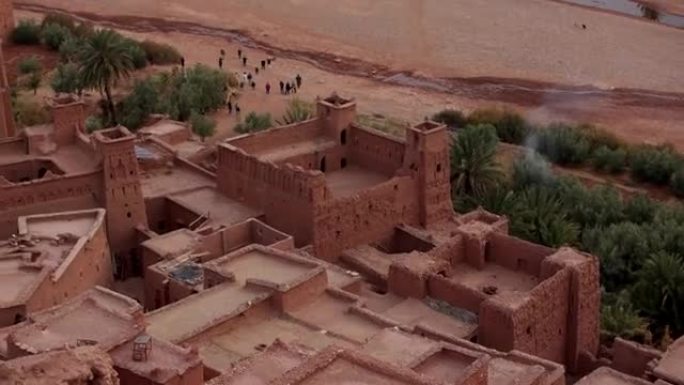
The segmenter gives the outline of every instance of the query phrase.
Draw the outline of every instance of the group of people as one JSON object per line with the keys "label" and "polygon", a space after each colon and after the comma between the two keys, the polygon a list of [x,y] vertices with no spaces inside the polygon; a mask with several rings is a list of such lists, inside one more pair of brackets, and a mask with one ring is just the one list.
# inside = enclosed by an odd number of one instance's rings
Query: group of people
{"label": "group of people", "polygon": [[281,94],[285,94],[296,93],[298,88],[301,88],[302,80],[302,79],[301,75],[297,74],[293,81],[284,82],[282,81],[279,82]]}

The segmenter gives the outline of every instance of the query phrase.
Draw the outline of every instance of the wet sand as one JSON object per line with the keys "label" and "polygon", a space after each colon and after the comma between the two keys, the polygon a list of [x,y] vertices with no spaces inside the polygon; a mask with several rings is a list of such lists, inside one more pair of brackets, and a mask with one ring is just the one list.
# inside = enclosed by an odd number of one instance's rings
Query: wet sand
{"label": "wet sand", "polygon": [[[244,1],[207,2],[201,13],[180,5],[176,0],[139,3],[123,0],[115,6],[101,2],[45,0],[41,4],[58,6],[103,24],[130,31],[131,35],[175,44],[191,62],[215,63],[218,50],[224,47],[229,54],[226,67],[241,71],[241,67],[231,55],[241,45],[251,58],[275,53],[279,61],[259,78],[256,91],[246,91],[240,101],[243,111],[268,111],[279,117],[289,97],[264,93],[262,87],[267,80],[273,85],[300,72],[306,83],[297,96],[307,99],[337,91],[356,98],[362,112],[374,112],[415,122],[446,106],[467,110],[484,106],[505,105],[517,108],[541,123],[555,120],[588,121],[605,126],[630,141],[655,143],[669,140],[684,150],[684,134],[681,129],[684,111],[684,77],[679,75],[684,61],[684,32],[643,21],[551,2],[527,0],[544,9],[560,11],[561,15],[551,12],[553,23],[560,17],[567,22],[574,18],[596,21],[597,27],[581,32],[571,23],[562,27],[567,33],[540,33],[538,24],[513,23],[522,31],[511,45],[506,31],[497,21],[492,28],[478,29],[429,38],[421,43],[409,35],[403,47],[403,35],[387,28],[416,28],[412,23],[377,25],[367,40],[352,36],[362,30],[337,36],[325,36],[315,31],[321,28],[303,23],[295,28],[288,25],[292,20],[274,14],[306,9],[306,15],[320,11],[322,25],[332,11],[309,5],[311,0],[303,0],[269,8]],[[464,57],[462,61],[447,61],[449,68],[435,68],[422,50],[411,51],[406,47],[422,45],[429,54]],[[336,17],[345,19],[354,9],[353,28],[379,15],[370,11],[361,20],[359,12],[365,2],[357,1]],[[559,70],[563,66],[551,60],[556,52],[576,54],[578,49],[585,53],[572,55],[573,69]],[[220,115],[218,139],[229,135],[236,118]],[[460,39],[470,47],[466,50],[443,48],[454,39]],[[463,18],[483,18],[480,6]],[[382,44],[379,34],[391,35],[393,43]],[[583,44],[574,45],[578,39],[592,46],[590,55]],[[530,39],[531,30],[539,36]],[[498,59],[487,60],[488,54]],[[219,22],[223,14],[227,22]],[[492,41],[484,41],[483,33]],[[434,2],[425,1],[425,8]]]}

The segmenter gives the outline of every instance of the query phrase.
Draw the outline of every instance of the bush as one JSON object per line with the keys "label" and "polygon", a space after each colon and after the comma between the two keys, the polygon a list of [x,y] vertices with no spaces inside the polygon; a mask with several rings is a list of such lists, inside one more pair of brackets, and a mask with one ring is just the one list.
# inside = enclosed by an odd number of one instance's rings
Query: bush
{"label": "bush", "polygon": [[180,53],[172,45],[157,43],[150,40],[145,40],[140,45],[145,52],[149,63],[157,65],[174,64],[180,63],[181,57]]}
{"label": "bush", "polygon": [[206,137],[212,136],[215,132],[216,122],[208,116],[199,114],[193,113],[190,118],[190,122],[193,132],[194,132],[201,137],[202,141],[204,141]]}
{"label": "bush", "polygon": [[51,115],[47,108],[40,103],[34,100],[27,100],[20,97],[17,100],[14,106],[15,119],[19,127],[25,127],[49,123],[51,120]]}
{"label": "bush", "polygon": [[23,74],[27,74],[41,71],[42,66],[38,57],[36,56],[30,56],[20,61],[18,67],[19,71]]}
{"label": "bush", "polygon": [[275,121],[280,125],[287,125],[307,120],[313,118],[314,109],[313,105],[298,98],[293,98],[288,102],[288,106],[286,111],[281,120]]}
{"label": "bush", "polygon": [[563,124],[553,124],[538,132],[537,139],[537,150],[554,163],[562,165],[580,165],[588,158],[590,146],[588,140],[577,130],[574,127]]}
{"label": "bush", "polygon": [[597,171],[608,172],[614,174],[618,174],[625,170],[626,162],[626,153],[622,148],[612,149],[604,145],[594,151],[592,161],[593,166]]}
{"label": "bush", "polygon": [[655,146],[643,145],[633,150],[629,157],[629,164],[633,178],[639,181],[651,182],[656,184],[663,185],[669,183],[673,173],[683,164],[678,155],[672,148],[663,146]]}
{"label": "bush", "polygon": [[76,24],[75,20],[72,16],[65,14],[53,12],[49,12],[44,18],[41,24],[41,28],[45,29],[49,25],[56,25],[64,28],[73,33],[76,29]]}
{"label": "bush", "polygon": [[166,109],[173,119],[185,121],[189,118],[192,112],[203,114],[213,111],[224,106],[227,95],[227,77],[224,72],[208,67],[204,65],[198,64],[186,71],[186,75],[179,74],[171,75],[168,81],[169,83],[170,95],[164,98],[167,104]]}
{"label": "bush", "polygon": [[77,65],[73,63],[60,63],[57,67],[51,81],[51,88],[57,93],[79,93],[82,89],[81,79]]}
{"label": "bush", "polygon": [[62,43],[59,48],[59,52],[61,61],[66,62],[72,62],[76,63],[79,59],[79,55],[85,44],[85,40],[77,37],[72,36],[68,36]]}
{"label": "bush", "polygon": [[146,53],[141,46],[140,43],[132,39],[124,39],[125,43],[128,53],[131,58],[135,69],[145,68],[148,64],[147,57]]}
{"label": "bush", "polygon": [[29,76],[25,81],[25,87],[28,89],[33,91],[34,95],[37,93],[37,89],[40,87],[42,80],[42,76],[40,72],[32,72]]}
{"label": "bush", "polygon": [[236,132],[241,133],[248,133],[260,131],[267,129],[272,127],[271,116],[269,113],[259,114],[255,112],[250,112],[245,118],[244,122],[237,124],[234,128]]}
{"label": "bush", "polygon": [[88,133],[91,133],[95,131],[99,130],[103,128],[103,122],[101,118],[97,116],[89,116],[85,121],[85,128]]}
{"label": "bush", "polygon": [[529,135],[531,130],[529,125],[521,115],[514,111],[507,109],[485,108],[487,109],[477,109],[470,114],[467,119],[467,123],[475,125],[482,124],[492,124],[495,128],[500,140],[507,143],[518,144],[522,144]]}
{"label": "bush", "polygon": [[625,147],[625,144],[613,134],[590,124],[581,124],[575,127],[582,136],[586,138],[589,143],[592,150],[596,150],[600,147],[606,147],[612,150],[614,150]]}
{"label": "bush", "polygon": [[71,36],[71,32],[69,29],[58,24],[47,24],[42,28],[41,35],[41,39],[43,43],[50,49],[55,51],[59,50],[63,42],[67,40]]}
{"label": "bush", "polygon": [[462,112],[457,110],[449,109],[445,109],[433,115],[432,120],[438,122],[445,124],[450,128],[455,129],[465,127],[466,123],[466,119]]}
{"label": "bush", "polygon": [[555,184],[557,180],[548,161],[533,151],[528,151],[525,155],[516,160],[513,165],[513,173],[512,177],[514,189],[519,190],[531,186],[550,186]]}
{"label": "bush", "polygon": [[95,29],[91,23],[89,22],[83,21],[85,22],[82,22],[77,26],[73,32],[74,35],[79,38],[86,38],[90,36],[94,33]]}
{"label": "bush", "polygon": [[147,80],[145,81],[137,82],[133,90],[121,103],[120,108],[120,123],[131,130],[135,130],[141,127],[146,121],[150,114],[157,111],[159,102],[159,96],[152,81]]}
{"label": "bush", "polygon": [[659,209],[660,205],[659,203],[653,200],[646,195],[638,195],[624,203],[624,214],[627,221],[638,224],[647,223],[653,221],[658,209]]}
{"label": "bush", "polygon": [[673,174],[671,178],[670,186],[675,195],[681,198],[684,198],[684,169],[681,168]]}
{"label": "bush", "polygon": [[16,44],[25,45],[35,45],[40,44],[40,34],[41,30],[39,25],[32,20],[21,20],[12,32],[11,37],[12,42]]}

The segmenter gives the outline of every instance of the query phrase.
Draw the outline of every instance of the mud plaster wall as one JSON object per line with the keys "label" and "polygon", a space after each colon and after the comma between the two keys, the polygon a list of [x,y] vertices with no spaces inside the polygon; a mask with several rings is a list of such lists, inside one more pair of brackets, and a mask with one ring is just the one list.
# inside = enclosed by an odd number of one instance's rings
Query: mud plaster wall
{"label": "mud plaster wall", "polygon": [[4,327],[13,325],[17,320],[17,314],[25,318],[26,318],[27,314],[26,306],[23,304],[21,305],[16,305],[16,306],[0,308],[0,327]]}
{"label": "mud plaster wall", "polygon": [[389,238],[393,234],[395,226],[401,223],[416,224],[418,210],[415,199],[415,183],[410,177],[395,177],[385,182],[365,190],[354,196],[326,201],[316,206],[314,230],[314,250],[317,257],[328,260],[335,260],[344,249]]}
{"label": "mud plaster wall", "polygon": [[648,369],[648,365],[652,360],[661,358],[662,352],[634,342],[624,340],[620,338],[616,338],[613,343],[612,347],[613,359],[611,366],[614,369],[627,374],[638,377],[642,377]]}
{"label": "mud plaster wall", "polygon": [[479,313],[481,303],[487,299],[487,295],[481,292],[444,277],[437,275],[431,275],[428,280],[428,292],[431,297],[442,300],[453,306],[465,309],[476,314]]}
{"label": "mud plaster wall", "polygon": [[0,174],[8,181],[14,183],[19,183],[23,180],[29,181],[42,178],[41,173],[44,173],[48,171],[56,175],[62,175],[65,173],[55,165],[52,161],[44,159],[31,159],[15,163],[4,165],[0,165]]}
{"label": "mud plaster wall", "polygon": [[153,268],[146,269],[145,280],[145,294],[144,303],[147,310],[154,310],[180,300],[195,293],[194,289],[169,277],[165,273]]}
{"label": "mud plaster wall", "polygon": [[319,137],[323,134],[323,129],[320,118],[290,125],[272,128],[268,130],[235,138],[229,140],[230,144],[243,150],[249,153],[257,153],[279,148],[290,144],[302,142]]}
{"label": "mud plaster wall", "polygon": [[284,293],[276,292],[271,298],[271,302],[278,311],[283,312],[292,311],[304,305],[310,304],[319,296],[324,292],[328,285],[327,275],[325,270],[321,270],[318,274],[290,288]]}
{"label": "mud plaster wall", "polygon": [[405,150],[405,144],[398,139],[393,139],[386,137],[379,133],[368,131],[365,129],[352,125],[348,134],[350,136],[351,146],[348,156],[352,162],[365,168],[379,172],[389,176],[392,176],[396,170],[402,167]]}
{"label": "mud plaster wall", "polygon": [[541,264],[544,258],[552,254],[555,250],[544,246],[528,242],[520,239],[496,232],[491,232],[488,237],[488,251],[486,256],[486,260],[497,264],[512,270],[520,270],[536,277],[540,277]]}
{"label": "mud plaster wall", "polygon": [[518,306],[512,306],[507,301],[495,298],[483,302],[479,313],[479,340],[483,345],[502,351],[508,351],[514,349],[564,364],[566,356],[566,340],[568,333],[568,320],[570,289],[570,269],[563,269],[541,283],[530,292],[526,294],[527,298],[522,301]]}
{"label": "mud plaster wall", "polygon": [[[190,368],[183,373],[178,373],[177,370],[175,375],[170,378],[167,382],[156,382],[124,368],[118,367],[114,367],[119,377],[120,384],[129,385],[198,385],[204,382],[203,368],[201,363]],[[155,353],[152,350],[152,355]]]}
{"label": "mud plaster wall", "polygon": [[271,163],[266,163],[244,153],[224,146],[219,149],[219,165],[217,174],[218,188],[221,192],[233,199],[244,202],[251,206],[261,208],[264,212],[266,222],[280,230],[293,235],[298,246],[306,245],[312,240],[313,208],[314,202],[323,200],[327,194],[324,175],[318,172],[306,171],[288,166],[277,166]]}
{"label": "mud plaster wall", "polygon": [[57,177],[53,179],[37,180],[0,188],[0,236],[4,238],[16,232],[16,221],[19,216],[40,213],[48,213],[60,211],[94,208],[101,195],[102,185],[100,171],[72,176]]}
{"label": "mud plaster wall", "polygon": [[66,269],[56,281],[50,276],[40,284],[27,304],[27,311],[34,312],[59,304],[95,286],[112,287],[112,267],[111,260],[105,227],[104,223],[94,232],[93,236],[81,249]]}
{"label": "mud plaster wall", "polygon": [[10,33],[14,29],[14,24],[13,7],[12,0],[0,0],[0,31],[2,39],[8,38]]}
{"label": "mud plaster wall", "polygon": [[52,108],[52,112],[54,131],[54,139],[57,144],[61,146],[74,143],[78,132],[84,132],[85,116],[85,111],[84,104],[76,102],[66,105],[57,105]]}

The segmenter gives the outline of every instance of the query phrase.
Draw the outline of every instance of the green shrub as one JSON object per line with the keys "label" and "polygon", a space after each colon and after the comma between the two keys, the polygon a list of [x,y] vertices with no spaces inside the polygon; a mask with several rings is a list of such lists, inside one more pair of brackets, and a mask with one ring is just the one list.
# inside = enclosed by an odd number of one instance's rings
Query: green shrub
{"label": "green shrub", "polygon": [[599,171],[612,173],[613,174],[618,174],[625,170],[626,162],[626,153],[622,148],[612,149],[604,145],[594,151],[592,158],[592,164],[594,168]]}
{"label": "green shrub", "polygon": [[442,123],[453,129],[461,128],[465,127],[466,123],[466,119],[463,113],[457,110],[449,109],[445,109],[437,113],[432,116],[433,121]]}
{"label": "green shrub", "polygon": [[71,36],[71,32],[69,29],[58,24],[47,24],[42,28],[41,35],[41,39],[43,43],[50,49],[55,51],[59,50],[62,43],[66,40]]}
{"label": "green shrub", "polygon": [[39,72],[32,72],[25,80],[25,87],[30,90],[32,90],[34,95],[37,94],[37,90],[40,86],[42,82],[42,74]]}
{"label": "green shrub", "polygon": [[187,70],[185,76],[179,73],[173,75],[169,78],[167,88],[170,89],[168,97],[163,98],[167,104],[166,109],[173,119],[185,121],[189,118],[192,112],[196,112],[200,114],[206,114],[224,106],[227,95],[227,78],[226,73],[204,65],[198,64]]}
{"label": "green shrub", "polygon": [[19,127],[25,127],[49,123],[51,120],[51,115],[45,106],[33,99],[26,99],[19,97],[13,107],[16,121]]}
{"label": "green shrub", "polygon": [[514,144],[522,144],[531,132],[531,128],[522,116],[516,112],[509,109],[486,108],[484,109],[477,109],[470,114],[467,119],[467,123],[475,125],[482,124],[490,124],[494,126],[501,141]]}
{"label": "green shrub", "polygon": [[586,138],[590,145],[592,151],[604,146],[612,150],[616,150],[627,146],[619,139],[614,134],[590,124],[581,124],[575,127],[582,136]]}
{"label": "green shrub", "polygon": [[73,63],[60,63],[57,67],[53,75],[51,82],[52,89],[57,93],[79,93],[82,89],[81,79],[77,65]]}
{"label": "green shrub", "polygon": [[295,97],[288,102],[288,106],[285,113],[281,119],[276,121],[279,125],[287,125],[296,123],[304,121],[312,118],[314,113],[314,107],[312,103],[306,102],[300,99]]}
{"label": "green shrub", "polygon": [[120,123],[131,130],[136,130],[144,124],[150,114],[157,111],[159,102],[159,96],[155,87],[151,80],[137,82],[133,90],[121,103],[119,108],[120,112]]}
{"label": "green shrub", "polygon": [[76,63],[79,59],[79,55],[83,48],[85,44],[85,40],[74,36],[68,36],[62,43],[59,48],[59,52],[61,61],[66,62],[72,62]]}
{"label": "green shrub", "polygon": [[79,38],[86,38],[90,36],[94,33],[95,29],[92,23],[84,21],[85,22],[82,22],[77,26],[73,32],[74,35]]}
{"label": "green shrub", "polygon": [[70,15],[64,14],[63,13],[49,12],[44,18],[41,24],[41,28],[45,29],[46,26],[51,25],[57,25],[67,29],[71,32],[74,32],[76,29],[76,23],[74,18]]}
{"label": "green shrub", "polygon": [[25,45],[35,45],[40,44],[40,26],[32,20],[21,20],[12,32],[11,37],[12,42],[16,44]]}
{"label": "green shrub", "polygon": [[684,198],[684,169],[680,168],[672,175],[671,179],[670,186],[675,195],[681,198]]}
{"label": "green shrub", "polygon": [[682,165],[682,161],[678,155],[671,147],[643,145],[633,150],[629,157],[629,165],[633,178],[639,181],[651,182],[656,184],[663,185],[669,183],[674,172]]}
{"label": "green shrub", "polygon": [[23,74],[27,74],[35,72],[40,72],[42,68],[39,58],[34,55],[26,58],[20,61],[18,66],[19,72]]}
{"label": "green shrub", "polygon": [[146,54],[139,42],[132,39],[125,39],[125,44],[127,48],[128,53],[132,60],[134,67],[137,69],[145,68],[148,63]]}
{"label": "green shrub", "polygon": [[101,118],[97,116],[89,116],[85,121],[85,128],[88,133],[91,133],[95,131],[99,130],[103,128],[103,122]]}
{"label": "green shrub", "polygon": [[195,113],[193,113],[190,118],[190,122],[193,132],[194,132],[201,137],[202,141],[204,141],[206,137],[212,136],[215,132],[216,122],[208,116]]}
{"label": "green shrub", "polygon": [[538,132],[537,137],[536,149],[554,163],[562,165],[580,165],[588,158],[590,146],[588,140],[577,130],[571,126],[563,124],[553,124]]}
{"label": "green shrub", "polygon": [[242,134],[247,133],[255,132],[264,130],[272,127],[271,115],[268,113],[259,114],[255,112],[251,112],[245,117],[244,122],[240,123],[235,126],[235,131]]}
{"label": "green shrub", "polygon": [[646,195],[640,194],[628,200],[624,205],[624,212],[626,220],[638,224],[647,223],[653,221],[660,206],[660,204]]}
{"label": "green shrub", "polygon": [[145,52],[149,63],[157,65],[176,64],[180,63],[181,56],[177,49],[171,45],[158,43],[150,40],[145,40],[140,45]]}

